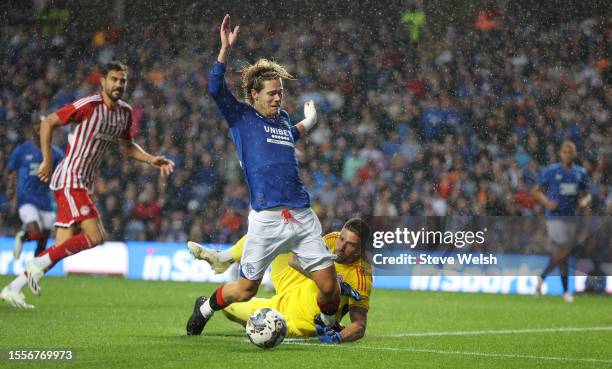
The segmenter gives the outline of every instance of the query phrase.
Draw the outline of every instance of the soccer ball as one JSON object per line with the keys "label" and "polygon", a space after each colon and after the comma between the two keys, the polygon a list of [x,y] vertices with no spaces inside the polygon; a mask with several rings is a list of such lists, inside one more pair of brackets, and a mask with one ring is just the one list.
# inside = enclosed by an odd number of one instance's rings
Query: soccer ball
{"label": "soccer ball", "polygon": [[250,341],[257,346],[264,349],[272,348],[279,345],[285,338],[287,331],[287,326],[284,317],[276,310],[269,308],[263,308],[255,311],[248,319],[246,325],[246,332]]}

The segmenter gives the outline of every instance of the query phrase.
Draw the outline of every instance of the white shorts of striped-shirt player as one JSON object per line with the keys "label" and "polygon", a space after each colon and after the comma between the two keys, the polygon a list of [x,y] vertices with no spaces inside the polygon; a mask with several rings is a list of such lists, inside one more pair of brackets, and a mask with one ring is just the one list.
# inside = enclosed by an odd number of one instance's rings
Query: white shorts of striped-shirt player
{"label": "white shorts of striped-shirt player", "polygon": [[331,253],[322,238],[322,229],[319,219],[311,208],[295,209],[288,209],[280,207],[258,211],[250,210],[249,221],[246,243],[242,255],[240,272],[241,276],[250,280],[257,280],[262,278],[266,270],[276,256],[283,253],[292,252],[296,257],[297,261],[302,269],[308,272],[320,270],[332,266],[336,257]]}

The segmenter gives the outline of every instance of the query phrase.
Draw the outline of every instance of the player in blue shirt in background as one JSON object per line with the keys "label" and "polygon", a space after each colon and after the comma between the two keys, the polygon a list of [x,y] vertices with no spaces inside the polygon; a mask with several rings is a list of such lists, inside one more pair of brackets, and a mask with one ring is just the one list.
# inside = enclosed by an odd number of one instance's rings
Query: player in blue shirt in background
{"label": "player in blue shirt in background", "polygon": [[548,265],[538,279],[536,294],[542,294],[542,286],[545,278],[555,267],[559,267],[564,292],[563,297],[566,302],[573,302],[573,297],[568,290],[568,260],[572,248],[575,247],[578,209],[585,209],[591,201],[590,187],[588,174],[584,168],[573,164],[576,154],[576,145],[572,142],[567,140],[562,143],[560,151],[560,163],[550,165],[543,169],[539,179],[538,186],[534,187],[533,192],[536,198],[546,209],[547,223],[547,230],[550,242],[554,248],[554,252]]}
{"label": "player in blue shirt in background", "polygon": [[[11,154],[8,163],[8,171],[17,173],[17,186],[16,191],[18,212],[24,228],[16,234],[14,250],[15,260],[20,257],[24,242],[31,241],[37,241],[36,256],[45,250],[48,239],[54,226],[56,216],[54,209],[54,204],[51,192],[47,183],[42,182],[38,177],[38,169],[42,161],[42,156],[39,139],[40,121],[36,120],[31,123],[28,133],[29,139],[17,146]],[[54,168],[63,158],[65,154],[57,147],[53,145],[52,150]]]}
{"label": "player in blue shirt in background", "polygon": [[[208,298],[201,296],[196,299],[194,310],[187,324],[187,335],[199,335],[214,312],[223,309],[232,303],[250,300],[256,293],[264,273],[274,258],[281,253],[293,252],[297,263],[296,268],[312,277],[318,288],[317,302],[324,324],[331,327],[336,321],[340,290],[334,263],[335,258],[323,241],[321,224],[310,206],[310,198],[298,174],[298,165],[295,150],[295,142],[316,124],[316,110],[312,101],[306,102],[304,108],[305,119],[292,127],[288,112],[281,109],[284,91],[282,79],[294,79],[281,65],[262,58],[253,65],[247,65],[242,70],[242,87],[246,102],[239,101],[233,96],[226,84],[224,76],[228,54],[238,35],[239,27],[231,28],[229,15],[225,15],[220,28],[221,48],[210,77],[209,91],[229,127],[250,192],[251,211],[249,217],[247,240],[242,254],[239,280],[222,285]],[[196,245],[189,248],[194,255],[200,255]]]}

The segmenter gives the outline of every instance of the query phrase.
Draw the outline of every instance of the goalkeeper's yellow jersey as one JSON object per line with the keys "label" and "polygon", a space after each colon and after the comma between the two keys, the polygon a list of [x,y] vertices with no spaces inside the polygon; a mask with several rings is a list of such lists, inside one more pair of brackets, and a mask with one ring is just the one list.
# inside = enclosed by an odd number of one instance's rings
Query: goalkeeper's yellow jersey
{"label": "goalkeeper's yellow jersey", "polygon": [[[297,335],[312,335],[315,331],[313,320],[314,315],[320,312],[316,299],[318,291],[315,283],[288,265],[290,254],[284,254],[276,258],[272,264],[272,280],[276,290],[276,294],[272,299],[277,310],[281,312],[287,320],[292,320],[294,328],[299,332],[291,332]],[[341,295],[340,305],[337,315],[339,322],[345,314],[347,314],[351,305],[369,309],[372,281],[371,273],[364,270],[361,259],[354,263],[346,265],[337,263],[335,265],[339,279],[347,283],[352,287],[360,292],[363,300],[359,301]],[[330,250],[333,251],[340,233],[334,232],[324,236],[324,240]]]}

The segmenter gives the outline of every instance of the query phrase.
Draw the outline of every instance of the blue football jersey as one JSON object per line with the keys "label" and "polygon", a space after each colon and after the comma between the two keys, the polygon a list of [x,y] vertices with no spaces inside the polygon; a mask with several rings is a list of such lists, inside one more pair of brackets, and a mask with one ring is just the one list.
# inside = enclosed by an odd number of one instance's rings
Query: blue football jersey
{"label": "blue football jersey", "polygon": [[[38,170],[43,158],[41,150],[29,140],[18,145],[11,154],[8,164],[8,169],[10,172],[17,171],[17,202],[19,207],[25,204],[31,204],[35,206],[40,210],[49,211],[53,211],[53,201],[51,192],[48,184],[41,181],[38,177]],[[61,150],[55,146],[52,146],[53,168],[62,160],[64,156]]]}
{"label": "blue football jersey", "polygon": [[278,116],[271,118],[264,117],[255,110],[251,105],[239,101],[231,94],[224,81],[225,65],[216,61],[210,76],[209,91],[229,126],[236,149],[250,192],[250,200],[251,206],[255,211],[280,206],[285,206],[291,208],[305,208],[310,206],[310,198],[298,174],[298,164],[295,152],[295,143],[299,138],[299,132],[296,127],[292,126],[287,112],[282,110]]}
{"label": "blue football jersey", "polygon": [[584,168],[574,164],[570,170],[566,169],[562,164],[558,163],[545,167],[540,176],[538,184],[546,194],[547,198],[557,202],[557,209],[553,211],[547,209],[546,214],[549,216],[575,216],[579,197],[581,192],[588,191],[590,186],[588,174]]}

